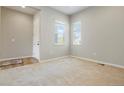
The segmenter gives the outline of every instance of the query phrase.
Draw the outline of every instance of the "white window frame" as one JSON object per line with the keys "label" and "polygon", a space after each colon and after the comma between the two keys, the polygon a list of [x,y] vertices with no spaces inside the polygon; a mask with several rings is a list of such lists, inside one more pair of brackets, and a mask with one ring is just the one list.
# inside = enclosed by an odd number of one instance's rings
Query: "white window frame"
{"label": "white window frame", "polygon": [[[65,23],[61,21],[56,20],[55,22],[55,26],[54,35],[54,45],[64,45],[65,43]],[[55,35],[57,32],[56,24],[60,24],[64,25],[64,30],[63,39],[64,39],[63,43],[56,43],[55,40]]]}
{"label": "white window frame", "polygon": [[[72,45],[81,45],[82,35],[81,22],[82,21],[77,21],[73,23],[72,26]],[[74,38],[75,40],[74,35],[74,30],[75,24],[79,24],[80,26],[80,43],[78,44],[74,43]]]}

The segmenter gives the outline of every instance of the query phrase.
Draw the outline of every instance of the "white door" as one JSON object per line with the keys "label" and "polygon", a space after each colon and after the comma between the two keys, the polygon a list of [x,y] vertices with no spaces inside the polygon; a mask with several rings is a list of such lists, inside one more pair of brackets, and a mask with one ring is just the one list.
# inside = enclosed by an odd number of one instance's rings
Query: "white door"
{"label": "white door", "polygon": [[38,13],[34,15],[34,21],[33,19],[34,23],[33,21],[34,28],[33,31],[33,57],[37,57],[35,58],[40,59],[40,35],[39,37],[40,33],[40,13]]}

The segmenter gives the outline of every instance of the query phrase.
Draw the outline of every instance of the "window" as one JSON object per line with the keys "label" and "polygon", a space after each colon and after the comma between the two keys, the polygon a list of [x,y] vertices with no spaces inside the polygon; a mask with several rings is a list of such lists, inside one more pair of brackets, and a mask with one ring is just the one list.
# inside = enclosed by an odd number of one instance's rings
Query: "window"
{"label": "window", "polygon": [[57,21],[56,20],[55,27],[55,32],[54,43],[57,45],[63,45],[64,43],[64,39],[65,27],[64,23]]}
{"label": "window", "polygon": [[81,22],[76,22],[74,23],[73,24],[73,29],[72,27],[73,35],[73,45],[80,45],[81,43]]}

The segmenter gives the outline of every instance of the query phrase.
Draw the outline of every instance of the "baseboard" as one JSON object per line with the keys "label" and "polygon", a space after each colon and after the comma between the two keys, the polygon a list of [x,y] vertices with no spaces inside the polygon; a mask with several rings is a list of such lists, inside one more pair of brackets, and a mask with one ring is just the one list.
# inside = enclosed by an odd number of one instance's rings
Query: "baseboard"
{"label": "baseboard", "polygon": [[122,68],[124,69],[124,66],[120,65],[114,64],[107,62],[100,61],[92,59],[81,57],[71,55],[71,57],[79,59],[88,61],[98,63],[108,65],[115,67]]}
{"label": "baseboard", "polygon": [[69,57],[68,55],[66,56],[59,57],[48,59],[44,60],[40,60],[41,63],[52,61],[54,61],[60,59],[66,58]]}
{"label": "baseboard", "polygon": [[[42,60],[38,61],[42,63],[52,61],[64,58],[71,57],[76,58],[82,60],[84,60],[97,63],[109,65],[114,67],[123,68],[124,70],[124,66],[110,63],[109,62],[105,62],[101,61],[88,58],[80,57],[78,56],[68,55],[66,56],[58,57],[44,60]],[[14,59],[18,59],[22,58],[33,57],[31,56],[21,56],[23,57],[10,58],[0,59],[0,61],[10,60]]]}
{"label": "baseboard", "polygon": [[[49,59],[43,60],[39,60],[39,62],[45,62],[52,61],[64,58],[69,57],[69,55],[65,56],[59,57]],[[24,58],[33,57],[33,56],[20,56],[22,57],[9,58],[0,59],[0,61],[5,61],[9,60],[18,59]],[[36,59],[37,59],[38,58],[36,58]],[[34,57],[34,58],[35,58],[35,57]]]}

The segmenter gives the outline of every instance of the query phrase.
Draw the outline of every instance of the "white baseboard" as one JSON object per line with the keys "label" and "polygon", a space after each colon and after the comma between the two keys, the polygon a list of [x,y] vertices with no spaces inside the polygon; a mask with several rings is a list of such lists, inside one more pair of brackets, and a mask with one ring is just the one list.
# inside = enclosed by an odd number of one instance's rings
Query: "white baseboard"
{"label": "white baseboard", "polygon": [[52,61],[54,61],[60,59],[66,58],[69,57],[68,55],[66,56],[59,57],[48,59],[44,60],[40,60],[41,63]]}
{"label": "white baseboard", "polygon": [[[124,66],[116,64],[113,64],[109,62],[105,62],[101,61],[88,58],[80,57],[71,55],[67,55],[67,56],[58,57],[44,60],[42,60],[38,61],[42,63],[52,61],[64,58],[71,57],[76,58],[82,60],[84,60],[92,62],[104,64],[116,67],[121,68],[123,68],[124,70]],[[21,56],[23,57],[10,58],[0,59],[0,61],[10,60],[14,59],[18,59],[22,58],[33,57],[31,56]]]}
{"label": "white baseboard", "polygon": [[123,68],[124,70],[124,66],[116,64],[113,64],[109,62],[105,62],[92,59],[80,57],[71,55],[71,57],[83,60],[86,60],[92,62],[103,64],[109,65],[114,67]]}

